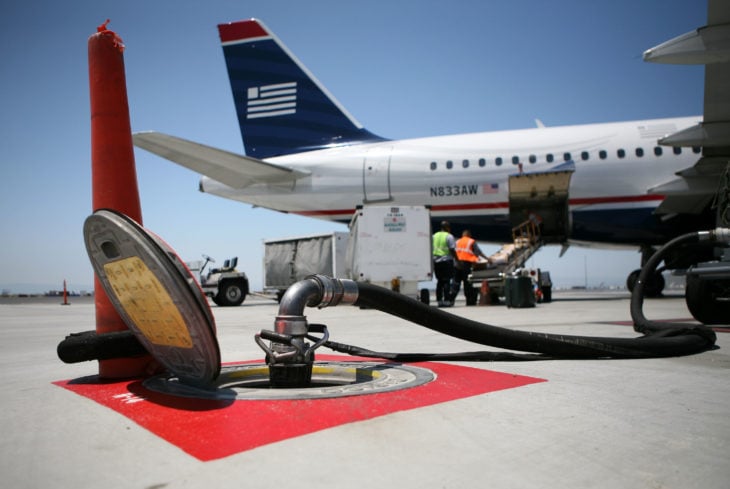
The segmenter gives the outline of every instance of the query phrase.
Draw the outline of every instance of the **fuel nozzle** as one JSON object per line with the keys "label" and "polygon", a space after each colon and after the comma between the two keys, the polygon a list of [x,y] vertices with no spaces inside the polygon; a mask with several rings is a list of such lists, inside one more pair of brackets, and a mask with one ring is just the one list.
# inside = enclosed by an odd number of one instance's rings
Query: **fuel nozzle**
{"label": "fuel nozzle", "polygon": [[[305,306],[324,308],[342,303],[352,304],[357,300],[358,292],[356,282],[349,280],[342,280],[319,275],[314,275],[292,285],[281,299],[279,311],[274,324],[274,330],[263,330],[255,335],[255,341],[264,350],[269,370],[270,386],[277,388],[289,388],[308,387],[311,382],[312,367],[314,362],[314,351],[327,341],[329,337],[327,329],[324,325],[309,325],[303,312]],[[323,335],[310,345],[306,340],[312,338],[311,333],[319,333]]]}
{"label": "fuel nozzle", "polygon": [[[330,337],[325,325],[313,325],[310,329],[304,316],[277,316],[275,323],[276,331],[262,330],[255,337],[256,342],[266,353],[266,361],[269,367],[270,386],[276,388],[289,388],[308,387],[311,382],[312,368],[314,361],[314,351]],[[315,343],[310,345],[306,339],[315,329],[323,334]],[[270,345],[266,345],[265,340],[270,341]]]}

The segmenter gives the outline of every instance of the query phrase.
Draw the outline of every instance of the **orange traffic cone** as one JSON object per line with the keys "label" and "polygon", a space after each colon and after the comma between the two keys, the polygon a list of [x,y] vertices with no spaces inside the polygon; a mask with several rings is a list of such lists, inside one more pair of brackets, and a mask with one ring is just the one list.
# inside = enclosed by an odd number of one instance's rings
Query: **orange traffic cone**
{"label": "orange traffic cone", "polygon": [[487,280],[483,280],[481,284],[480,291],[479,305],[481,306],[486,305],[490,305],[491,303],[490,289]]}
{"label": "orange traffic cone", "polygon": [[[88,49],[91,119],[92,206],[94,211],[105,208],[121,212],[141,224],[142,220],[134,157],[127,96],[123,54],[124,46],[120,37],[106,28],[108,20],[88,39]],[[96,330],[98,334],[127,330],[126,325],[107,296],[99,279],[95,277],[94,289],[95,293]],[[123,378],[144,375],[152,361],[152,356],[99,361],[99,376],[106,378]]]}
{"label": "orange traffic cone", "polygon": [[63,282],[63,303],[62,301],[61,305],[69,305],[70,303],[68,301],[67,284],[65,279]]}

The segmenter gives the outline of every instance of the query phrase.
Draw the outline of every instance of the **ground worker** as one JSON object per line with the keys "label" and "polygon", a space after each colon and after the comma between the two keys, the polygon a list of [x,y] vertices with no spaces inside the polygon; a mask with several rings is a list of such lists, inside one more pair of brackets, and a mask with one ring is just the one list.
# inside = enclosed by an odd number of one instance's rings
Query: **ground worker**
{"label": "ground worker", "polygon": [[441,221],[441,230],[433,234],[433,257],[434,271],[437,280],[436,291],[437,302],[439,307],[449,307],[453,305],[452,286],[452,282],[454,277],[455,241],[454,237],[450,231],[450,224],[446,221]]}
{"label": "ground worker", "polygon": [[489,258],[483,254],[475,240],[472,238],[470,230],[464,230],[460,239],[456,241],[455,250],[457,260],[455,266],[455,279],[451,297],[455,298],[459,291],[462,281],[464,285],[464,293],[467,306],[476,305],[478,292],[471,284],[468,279],[474,265],[478,260],[481,255],[489,264]]}

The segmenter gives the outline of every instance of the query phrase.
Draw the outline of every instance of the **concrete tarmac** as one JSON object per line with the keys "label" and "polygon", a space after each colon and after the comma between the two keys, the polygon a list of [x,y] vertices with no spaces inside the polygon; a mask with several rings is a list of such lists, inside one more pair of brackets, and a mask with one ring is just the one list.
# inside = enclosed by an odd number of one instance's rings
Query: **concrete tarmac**
{"label": "concrete tarmac", "polygon": [[[95,329],[93,299],[72,297],[68,306],[61,306],[58,299],[7,299],[0,302],[0,370],[5,391],[0,400],[0,471],[5,488],[136,488],[347,487],[450,488],[473,487],[512,488],[727,488],[730,475],[727,456],[730,451],[730,336],[721,329],[715,350],[685,357],[632,360],[562,360],[527,362],[442,362],[419,364],[438,373],[429,385],[391,393],[348,397],[338,400],[276,401],[236,401],[220,404],[185,402],[148,392],[137,380],[99,381],[97,362],[68,365],[56,358],[56,345],[69,333]],[[528,309],[509,309],[503,306],[466,307],[460,301],[449,312],[490,324],[526,331],[635,338],[630,322],[628,293],[557,292],[553,302]],[[310,323],[326,323],[332,340],[384,351],[449,352],[493,349],[445,336],[378,311],[340,306],[306,311]],[[278,307],[275,302],[250,296],[240,308],[213,308],[224,364],[264,359],[252,336],[261,329],[271,329]],[[645,312],[650,319],[690,319],[681,295],[646,301]],[[317,358],[342,357],[322,349]]]}

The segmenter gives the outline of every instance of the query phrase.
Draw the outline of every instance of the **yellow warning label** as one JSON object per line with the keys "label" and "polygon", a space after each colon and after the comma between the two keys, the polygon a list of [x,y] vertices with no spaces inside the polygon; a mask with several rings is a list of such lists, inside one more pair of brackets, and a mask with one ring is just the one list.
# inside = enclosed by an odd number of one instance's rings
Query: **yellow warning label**
{"label": "yellow warning label", "polygon": [[192,349],[193,343],[184,320],[166,290],[155,276],[140,258],[135,256],[108,263],[104,265],[106,275],[122,307],[145,337],[153,344],[158,345]]}

